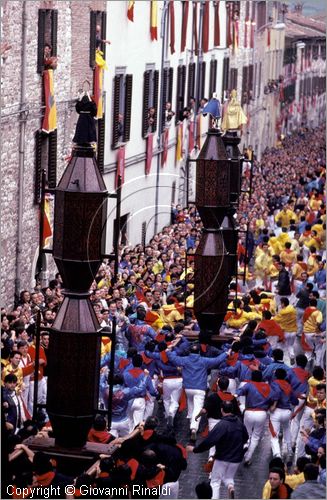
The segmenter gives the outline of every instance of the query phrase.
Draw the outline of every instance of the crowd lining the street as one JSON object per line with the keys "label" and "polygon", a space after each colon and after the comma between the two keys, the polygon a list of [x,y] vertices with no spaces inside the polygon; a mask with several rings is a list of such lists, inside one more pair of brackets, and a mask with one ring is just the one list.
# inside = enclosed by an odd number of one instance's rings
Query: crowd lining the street
{"label": "crowd lining the street", "polygon": [[[113,488],[127,486],[130,492],[135,484],[151,489],[145,498],[178,498],[180,474],[187,468],[187,454],[208,452],[208,482],[196,485],[195,494],[200,498],[219,498],[221,483],[225,483],[230,498],[235,498],[234,478],[239,466],[251,467],[253,456],[261,439],[271,439],[272,458],[261,498],[325,498],[326,442],[326,386],[325,375],[326,281],[325,130],[303,130],[284,139],[281,145],[265,152],[260,162],[254,161],[253,196],[242,192],[238,210],[238,221],[242,230],[250,220],[246,251],[245,236],[241,234],[238,245],[239,270],[247,264],[245,285],[241,280],[230,285],[230,306],[222,330],[233,331],[232,339],[219,347],[189,340],[200,331],[192,310],[194,299],[194,254],[200,238],[201,221],[194,206],[183,208],[179,205],[172,208],[172,224],[163,228],[145,247],[141,245],[121,249],[118,277],[114,277],[114,262],[104,261],[91,288],[91,300],[101,327],[111,330],[114,316],[117,322],[114,382],[111,425],[109,430],[104,416],[96,415],[88,440],[117,446],[113,456],[102,457],[94,475],[83,474],[75,479],[75,497],[96,498],[81,493],[81,485]],[[44,410],[38,411],[37,422],[32,421],[34,388],[35,332],[36,315],[41,312],[42,326],[51,327],[63,298],[61,278],[58,273],[44,290],[38,284],[33,291],[23,290],[19,302],[13,309],[3,308],[1,312],[2,371],[2,412],[5,422],[5,437],[9,452],[20,448],[24,453],[20,466],[12,469],[12,498],[19,498],[19,488],[28,487],[31,497],[37,486],[73,484],[74,479],[62,475],[46,454],[34,453],[22,443],[25,438],[47,428],[47,416]],[[101,364],[99,396],[99,408],[108,408],[108,381],[111,346],[110,339],[103,337],[101,344]],[[38,387],[38,403],[46,403],[47,371],[50,336],[45,330],[41,335]],[[174,432],[175,415],[186,408],[190,431],[190,443],[177,443]],[[164,414],[166,431],[160,434],[156,414]],[[199,424],[208,426],[208,436],[201,441]],[[170,496],[159,491],[162,485],[169,486]],[[250,180],[245,171],[244,188]]]}

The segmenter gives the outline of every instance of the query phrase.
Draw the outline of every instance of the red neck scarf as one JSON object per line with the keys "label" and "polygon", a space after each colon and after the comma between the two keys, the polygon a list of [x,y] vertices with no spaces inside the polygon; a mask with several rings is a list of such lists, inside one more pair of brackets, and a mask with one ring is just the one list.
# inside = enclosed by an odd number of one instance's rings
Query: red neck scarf
{"label": "red neck scarf", "polygon": [[147,487],[151,488],[155,488],[162,485],[164,481],[165,473],[165,471],[161,469],[160,469],[154,477],[150,479],[146,480]]}
{"label": "red neck scarf", "polygon": [[290,385],[286,380],[282,380],[276,379],[275,381],[280,387],[282,389],[286,396],[290,396],[292,389]]}
{"label": "red neck scarf", "polygon": [[224,392],[219,390],[217,393],[219,397],[222,401],[230,401],[234,399],[234,397],[231,393],[227,392]]}
{"label": "red neck scarf", "polygon": [[143,438],[143,440],[149,440],[153,435],[154,431],[150,429],[146,430],[145,430],[142,436]]}
{"label": "red neck scarf", "polygon": [[40,486],[45,487],[50,485],[53,480],[55,476],[55,472],[51,471],[41,475],[37,475],[36,477],[38,486]]}
{"label": "red neck scarf", "polygon": [[160,354],[160,358],[163,363],[166,364],[168,363],[168,357],[166,352],[165,351],[161,351]]}
{"label": "red neck scarf", "polygon": [[270,389],[269,385],[265,382],[258,382],[250,381],[250,382],[264,398],[268,398],[270,394]]}
{"label": "red neck scarf", "polygon": [[238,361],[239,353],[237,352],[233,352],[227,359],[227,365],[230,366],[235,366],[236,362]]}
{"label": "red neck scarf", "polygon": [[150,364],[153,360],[145,355],[144,351],[142,354],[141,352],[141,354],[143,361],[144,364]]}
{"label": "red neck scarf", "polygon": [[133,368],[129,370],[128,369],[128,373],[130,373],[130,374],[133,378],[137,378],[142,374],[144,373],[142,369],[138,368]]}
{"label": "red neck scarf", "polygon": [[294,370],[293,371],[298,379],[299,379],[301,383],[304,383],[307,379],[308,381],[309,376],[309,372],[304,369],[300,367],[296,367],[292,369]]}
{"label": "red neck scarf", "polygon": [[309,318],[314,311],[316,311],[316,308],[314,307],[307,307],[304,312],[303,317],[303,323],[305,323]]}

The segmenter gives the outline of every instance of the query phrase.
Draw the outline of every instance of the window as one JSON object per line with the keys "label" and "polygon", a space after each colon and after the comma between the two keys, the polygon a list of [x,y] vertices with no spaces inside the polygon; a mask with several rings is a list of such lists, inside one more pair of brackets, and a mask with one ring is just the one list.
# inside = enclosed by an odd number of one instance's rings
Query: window
{"label": "window", "polygon": [[199,88],[199,94],[198,96],[199,100],[200,100],[205,97],[205,90],[206,70],[206,63],[207,62],[203,61],[199,63],[200,69]]}
{"label": "window", "polygon": [[217,73],[217,61],[216,59],[212,59],[210,62],[210,69],[209,88],[209,92],[208,99],[210,100],[212,97],[212,95],[215,91],[216,93]]}
{"label": "window", "polygon": [[148,69],[144,72],[143,95],[143,104],[142,127],[142,137],[145,138],[148,133],[156,132],[157,126],[158,102],[159,78],[159,71],[154,69],[154,64],[152,68],[149,64]]}
{"label": "window", "polygon": [[48,135],[40,130],[35,132],[35,183],[34,200],[35,204],[41,203],[42,174],[42,171],[45,167],[46,173],[46,180],[49,188],[55,188],[57,181],[57,130],[55,130]]}
{"label": "window", "polygon": [[249,73],[248,69],[249,70],[248,66],[243,66],[242,73],[242,89],[241,104],[243,105],[248,103],[248,87],[249,83],[248,79]]}
{"label": "window", "polygon": [[223,61],[223,68],[222,87],[222,101],[224,101],[226,97],[227,98],[226,94],[229,88],[229,57],[225,57]]}
{"label": "window", "polygon": [[253,97],[253,87],[254,81],[253,83],[254,72],[254,68],[253,64],[251,64],[249,65],[248,74],[248,90],[247,88],[248,96],[248,103]]}
{"label": "window", "polygon": [[165,125],[165,115],[166,103],[168,102],[172,103],[173,80],[173,68],[167,67],[166,66],[163,70],[163,76],[162,74],[163,82],[163,88],[162,108],[161,119],[161,130],[163,130]]}
{"label": "window", "polygon": [[38,40],[37,51],[37,72],[41,74],[44,70],[45,48],[47,44],[49,47],[49,51],[48,56],[55,57],[57,56],[57,39],[58,17],[58,11],[51,9],[39,9],[38,14]]}
{"label": "window", "polygon": [[[129,214],[130,213],[120,216],[119,223],[119,245],[126,246],[128,241],[127,235]],[[115,219],[113,223],[113,241],[115,247],[115,241],[117,237],[117,219]]]}
{"label": "window", "polygon": [[[95,56],[97,45],[97,26],[100,26],[101,30],[101,35],[100,33],[101,40],[106,40],[106,12],[102,11],[96,11],[90,10],[90,42],[89,63],[90,67],[94,69],[95,63]],[[100,44],[99,48],[103,51],[105,58],[106,50],[106,44]]]}
{"label": "window", "polygon": [[195,66],[196,66],[194,62],[188,64],[188,79],[187,98],[187,106],[188,106],[190,102],[190,98],[195,97]]}
{"label": "window", "polygon": [[128,142],[130,139],[131,113],[132,101],[132,89],[133,75],[129,74],[125,74],[125,68],[121,68],[116,71],[114,79],[113,100],[113,120],[112,143],[112,147],[113,149],[117,147],[122,143]]}
{"label": "window", "polygon": [[176,124],[180,121],[184,106],[185,96],[186,73],[186,66],[184,65],[179,65],[177,69],[177,79],[176,102],[176,113],[175,118]]}
{"label": "window", "polygon": [[146,244],[146,234],[147,222],[143,222],[142,224],[141,231],[141,244],[144,248]]}
{"label": "window", "polygon": [[176,190],[176,181],[173,181],[172,185],[172,189],[171,202],[172,205],[175,204]]}
{"label": "window", "polygon": [[237,90],[238,68],[231,68],[230,70],[229,87],[229,91],[233,90],[233,89]]}
{"label": "window", "polygon": [[104,171],[104,161],[105,139],[105,116],[104,114],[102,118],[97,120],[98,126],[98,130],[97,151],[97,161],[98,167],[101,173],[105,172]]}
{"label": "window", "polygon": [[265,25],[266,23],[266,2],[264,1],[260,1],[258,2],[257,3],[257,24],[256,28],[259,29]]}

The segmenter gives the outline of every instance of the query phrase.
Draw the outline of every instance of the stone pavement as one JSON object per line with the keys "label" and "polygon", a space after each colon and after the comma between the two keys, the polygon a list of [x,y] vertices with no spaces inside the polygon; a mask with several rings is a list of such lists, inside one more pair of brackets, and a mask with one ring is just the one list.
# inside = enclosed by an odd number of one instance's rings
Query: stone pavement
{"label": "stone pavement", "polygon": [[[235,499],[262,499],[262,489],[268,475],[268,465],[271,458],[270,439],[267,431],[260,443],[255,453],[250,467],[245,467],[241,464],[238,470],[235,480]],[[203,466],[206,462],[208,457],[208,452],[200,454],[189,453],[188,458],[188,467],[182,474],[180,478],[180,483],[179,498],[188,499],[196,498],[195,487],[198,483],[208,480],[208,474],[203,470]],[[177,441],[184,445],[189,444],[189,426],[185,411],[175,417],[175,428]],[[160,420],[160,431],[165,429],[164,423],[162,405],[159,405],[157,414]],[[226,488],[222,485],[220,495],[220,499],[227,499],[228,497]],[[198,443],[202,440],[201,431],[199,433]]]}

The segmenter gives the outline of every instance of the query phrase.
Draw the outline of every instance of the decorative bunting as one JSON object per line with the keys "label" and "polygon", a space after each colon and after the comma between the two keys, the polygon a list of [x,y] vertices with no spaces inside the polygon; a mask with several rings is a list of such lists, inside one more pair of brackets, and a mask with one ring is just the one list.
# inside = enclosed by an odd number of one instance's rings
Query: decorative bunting
{"label": "decorative bunting", "polygon": [[175,51],[175,20],[174,1],[172,0],[170,0],[169,4],[170,22],[170,49],[172,55]]}
{"label": "decorative bunting", "polygon": [[119,176],[120,178],[120,182],[121,186],[124,182],[125,166],[125,146],[120,146],[118,150],[117,157],[117,165],[115,183],[115,188],[117,189],[119,182]]}
{"label": "decorative bunting", "polygon": [[48,69],[43,72],[43,78],[45,97],[45,113],[42,125],[42,131],[48,133],[54,131],[57,127],[57,118],[56,105],[54,93],[53,69]]}
{"label": "decorative bunting", "polygon": [[220,44],[220,25],[219,10],[219,6],[220,2],[219,1],[215,1],[213,2],[214,8],[214,46],[219,46]]}
{"label": "decorative bunting", "polygon": [[152,161],[153,153],[153,133],[152,133],[147,136],[146,161],[145,174],[146,175],[148,175],[150,173]]}
{"label": "decorative bunting", "polygon": [[180,52],[184,52],[186,46],[187,32],[188,19],[189,7],[189,0],[183,0],[182,5],[182,21],[181,42],[181,47]]}
{"label": "decorative bunting", "polygon": [[150,9],[150,32],[151,40],[157,40],[157,0],[151,0]]}
{"label": "decorative bunting", "polygon": [[135,0],[130,0],[129,2],[128,0],[128,4],[127,17],[128,19],[133,22],[134,20],[134,8]]}
{"label": "decorative bunting", "polygon": [[161,164],[162,168],[166,163],[167,161],[168,151],[169,133],[169,128],[166,128],[163,133],[162,135],[163,143],[163,150],[161,160]]}
{"label": "decorative bunting", "polygon": [[204,5],[203,19],[202,40],[202,47],[203,53],[207,53],[209,49],[209,11],[210,5],[209,1],[206,1]]}

